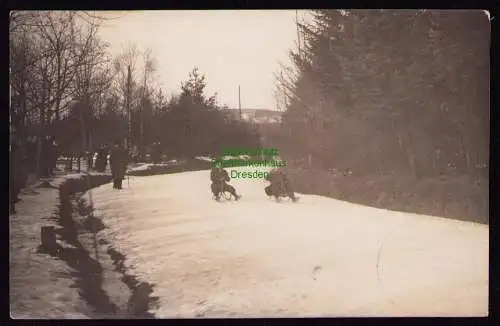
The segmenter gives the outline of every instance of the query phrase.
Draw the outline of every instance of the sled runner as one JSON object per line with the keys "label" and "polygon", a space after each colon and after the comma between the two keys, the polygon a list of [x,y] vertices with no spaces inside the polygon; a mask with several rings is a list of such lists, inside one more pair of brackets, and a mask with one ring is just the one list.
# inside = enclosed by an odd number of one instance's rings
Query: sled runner
{"label": "sled runner", "polygon": [[[231,201],[233,199],[233,195],[232,195],[228,192],[221,192],[220,194],[219,192],[219,197],[217,200],[217,196],[213,196],[213,199],[219,202],[223,199],[225,200],[223,201]],[[242,196],[240,194],[239,197],[237,199],[235,198],[237,200],[241,199]]]}
{"label": "sled runner", "polygon": [[221,201],[223,199],[227,201],[233,200],[232,199],[232,195],[230,193],[222,191],[223,192],[219,192],[218,196],[220,197],[218,199],[216,195],[213,196],[213,199],[217,201]]}
{"label": "sled runner", "polygon": [[299,199],[299,197],[293,196],[295,195],[291,192],[287,191],[286,187],[282,184],[278,190],[277,189],[278,193],[276,196],[273,192],[273,190],[272,186],[269,186],[265,188],[265,192],[267,196],[271,199],[275,196],[276,202],[280,202],[282,198],[288,198],[289,201],[297,202]]}
{"label": "sled runner", "polygon": [[[299,201],[300,197],[295,196],[295,199],[293,199],[289,196],[285,194],[279,196],[274,200],[277,202],[281,202],[283,198],[286,198],[287,200],[295,203]],[[275,196],[268,196],[269,199],[272,200],[272,198]]]}

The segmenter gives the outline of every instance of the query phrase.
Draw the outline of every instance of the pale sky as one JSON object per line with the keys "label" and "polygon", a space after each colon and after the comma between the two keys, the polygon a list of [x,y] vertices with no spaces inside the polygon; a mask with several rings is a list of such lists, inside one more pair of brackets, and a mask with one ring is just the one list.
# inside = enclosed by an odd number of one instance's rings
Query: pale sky
{"label": "pale sky", "polygon": [[112,53],[118,53],[130,43],[135,43],[140,51],[150,47],[158,63],[157,78],[166,93],[180,92],[180,83],[187,78],[194,65],[206,76],[208,85],[206,91],[209,96],[218,93],[218,103],[238,108],[238,85],[241,85],[241,102],[243,108],[254,108],[275,109],[275,102],[273,94],[275,87],[274,73],[279,69],[279,62],[288,62],[288,50],[294,47],[297,37],[295,21],[295,10],[223,10],[177,11],[142,11],[120,12],[121,18],[109,21],[102,27],[100,32],[102,39],[110,43]]}

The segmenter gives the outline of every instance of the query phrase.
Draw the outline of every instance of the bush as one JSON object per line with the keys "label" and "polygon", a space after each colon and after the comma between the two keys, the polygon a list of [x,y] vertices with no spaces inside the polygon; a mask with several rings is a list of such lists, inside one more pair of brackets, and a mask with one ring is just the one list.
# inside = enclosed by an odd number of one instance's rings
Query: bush
{"label": "bush", "polygon": [[451,218],[485,224],[489,223],[489,197],[488,179],[483,177],[474,179],[468,176],[450,177],[446,178],[418,179],[396,174],[380,176],[346,176],[342,174],[336,174],[331,170],[322,170],[290,169],[289,173],[294,183],[296,191],[308,194],[322,195],[359,204],[392,210]]}

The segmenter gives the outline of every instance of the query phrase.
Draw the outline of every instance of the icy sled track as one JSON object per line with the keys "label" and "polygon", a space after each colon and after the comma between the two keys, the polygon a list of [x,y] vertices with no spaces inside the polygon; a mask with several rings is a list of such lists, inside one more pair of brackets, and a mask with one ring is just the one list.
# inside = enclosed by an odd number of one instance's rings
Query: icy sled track
{"label": "icy sled track", "polygon": [[140,279],[155,284],[154,295],[162,298],[160,307],[152,311],[157,317],[282,316],[486,316],[488,312],[488,226],[433,217],[375,209],[318,196],[303,195],[298,203],[285,202],[277,203],[267,198],[263,191],[265,180],[232,179],[231,183],[243,196],[242,201],[217,203],[213,200],[209,189],[209,171],[201,171],[150,177],[131,177],[129,189],[125,180],[122,192],[113,191],[110,185],[102,186],[93,192],[97,212],[108,228],[101,232],[127,257],[126,263]]}

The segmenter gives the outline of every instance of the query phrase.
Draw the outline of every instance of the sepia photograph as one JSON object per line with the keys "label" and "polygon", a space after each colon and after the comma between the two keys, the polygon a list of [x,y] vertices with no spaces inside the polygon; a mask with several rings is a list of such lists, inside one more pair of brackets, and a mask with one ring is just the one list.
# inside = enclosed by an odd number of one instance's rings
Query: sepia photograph
{"label": "sepia photograph", "polygon": [[487,317],[489,312],[490,25],[491,17],[487,10],[385,9],[280,10],[20,11],[9,12],[9,288],[10,316],[14,319],[96,319],[370,317]]}

